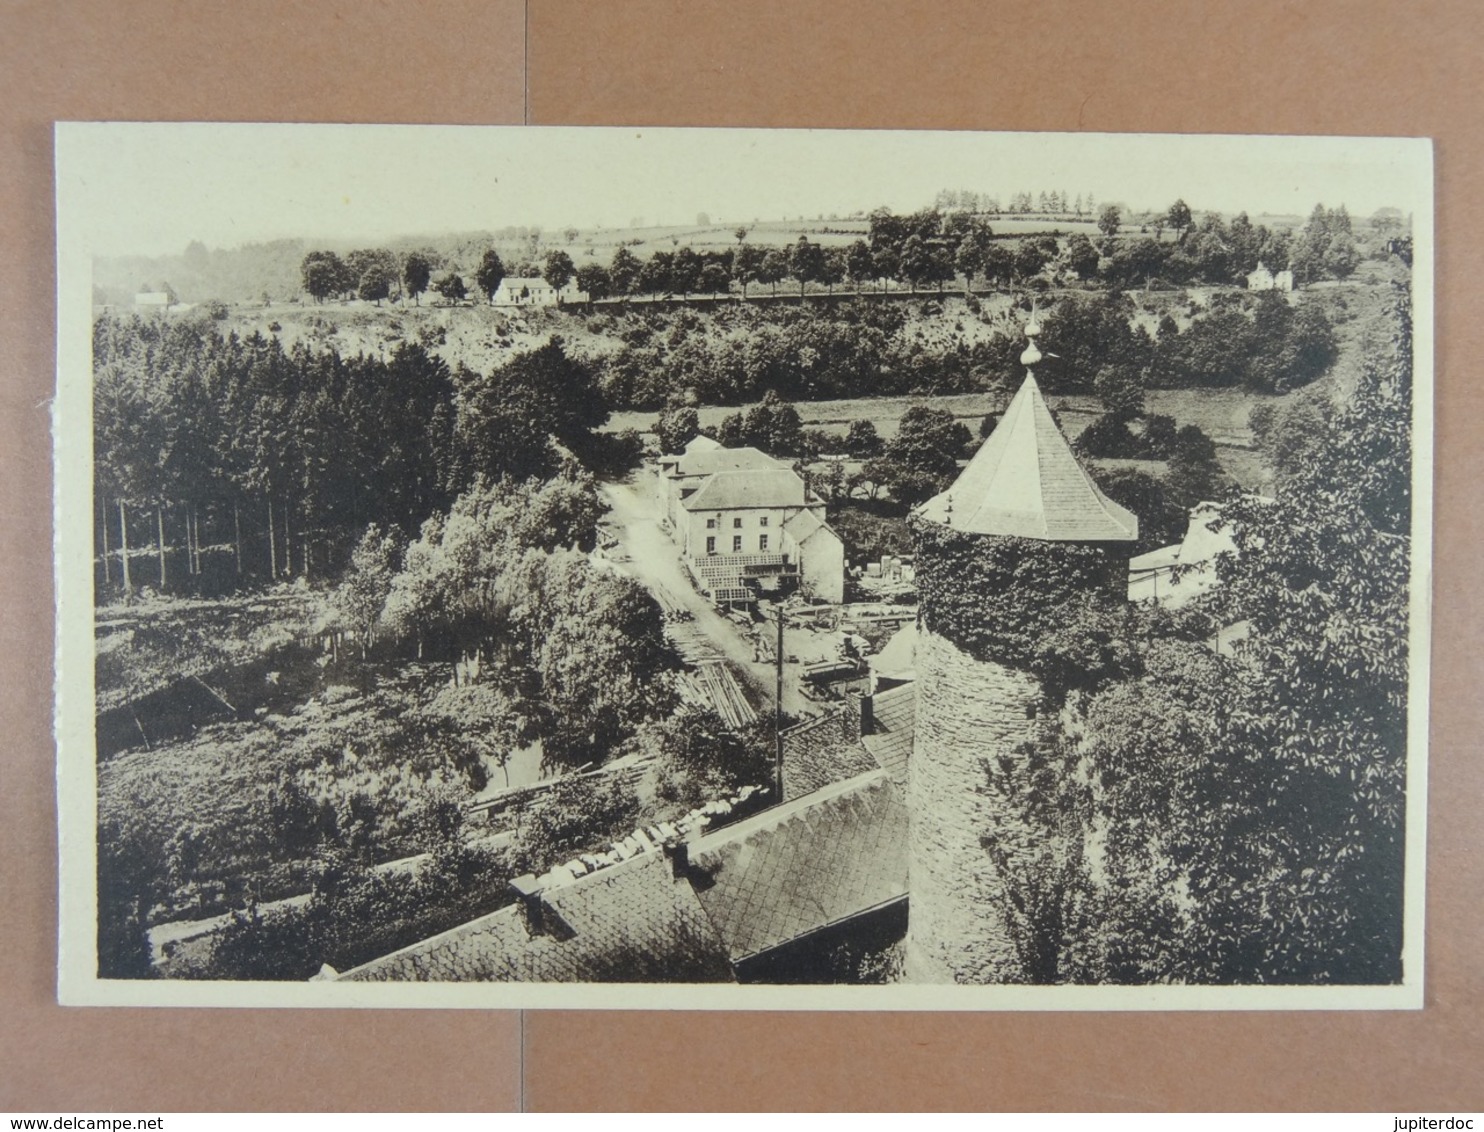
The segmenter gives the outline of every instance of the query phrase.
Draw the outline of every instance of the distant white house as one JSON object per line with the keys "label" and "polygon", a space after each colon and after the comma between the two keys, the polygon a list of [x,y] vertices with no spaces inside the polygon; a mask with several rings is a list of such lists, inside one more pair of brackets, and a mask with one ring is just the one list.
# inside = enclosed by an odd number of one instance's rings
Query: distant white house
{"label": "distant white house", "polygon": [[555,306],[561,303],[584,303],[588,301],[588,294],[578,289],[575,282],[570,282],[559,291],[542,277],[505,277],[493,297],[493,304],[499,306]]}
{"label": "distant white house", "polygon": [[142,308],[167,308],[173,305],[173,297],[169,292],[161,291],[141,291],[134,296],[134,306]]}
{"label": "distant white house", "polygon": [[1274,290],[1289,292],[1293,291],[1294,281],[1292,270],[1285,270],[1273,273],[1263,263],[1259,262],[1255,270],[1246,276],[1246,288],[1253,291]]}

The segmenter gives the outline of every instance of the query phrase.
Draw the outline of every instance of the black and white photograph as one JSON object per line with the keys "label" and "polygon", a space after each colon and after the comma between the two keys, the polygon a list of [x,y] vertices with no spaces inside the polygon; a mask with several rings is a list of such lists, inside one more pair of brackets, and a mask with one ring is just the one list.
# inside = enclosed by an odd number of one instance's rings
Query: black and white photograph
{"label": "black and white photograph", "polygon": [[1432,453],[1432,148],[1425,139],[693,129],[68,123],[57,126],[58,257],[57,532],[61,1000],[66,1004],[777,1009],[1415,1009],[1422,1005]]}

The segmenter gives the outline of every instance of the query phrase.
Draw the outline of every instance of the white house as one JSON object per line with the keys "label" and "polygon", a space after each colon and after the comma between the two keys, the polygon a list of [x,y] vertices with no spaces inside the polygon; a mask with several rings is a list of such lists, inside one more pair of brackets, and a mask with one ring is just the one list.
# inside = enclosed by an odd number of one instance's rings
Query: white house
{"label": "white house", "polygon": [[1274,290],[1289,292],[1293,291],[1294,281],[1292,270],[1285,270],[1273,273],[1263,263],[1259,262],[1255,270],[1246,276],[1246,288],[1253,291]]}
{"label": "white house", "polygon": [[564,303],[584,303],[588,301],[588,293],[579,290],[573,281],[558,290],[542,277],[506,277],[501,282],[492,300],[493,304],[499,306],[554,306]]}
{"label": "white house", "polygon": [[162,309],[170,307],[174,300],[169,292],[161,291],[143,291],[135,294],[134,303],[136,307],[145,308]]}
{"label": "white house", "polygon": [[844,599],[844,545],[825,520],[825,503],[807,489],[802,478],[787,465],[753,448],[726,449],[706,438],[696,438],[682,455],[661,458],[658,489],[665,519],[699,587],[715,601],[743,603],[755,598],[750,583],[769,576],[785,578],[813,597],[837,603]]}
{"label": "white house", "polygon": [[1180,608],[1218,585],[1216,562],[1219,555],[1236,551],[1230,530],[1220,525],[1221,509],[1217,503],[1200,503],[1191,510],[1187,532],[1181,543],[1161,548],[1133,558],[1129,563],[1128,596],[1132,602],[1152,601],[1167,608]]}

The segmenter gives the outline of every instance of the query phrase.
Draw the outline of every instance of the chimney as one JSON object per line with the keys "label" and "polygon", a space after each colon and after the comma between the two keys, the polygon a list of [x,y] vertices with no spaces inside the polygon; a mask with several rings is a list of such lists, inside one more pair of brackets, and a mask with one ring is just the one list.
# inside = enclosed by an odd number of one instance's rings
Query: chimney
{"label": "chimney", "polygon": [[663,850],[671,863],[673,877],[678,880],[688,878],[690,865],[687,842],[678,839],[664,844]]}
{"label": "chimney", "polygon": [[527,873],[512,879],[509,883],[510,890],[515,895],[522,919],[530,935],[539,935],[544,933],[544,911],[540,883],[533,874]]}
{"label": "chimney", "polygon": [[851,693],[856,702],[858,725],[857,738],[874,733],[874,720],[873,699],[872,695],[863,692]]}

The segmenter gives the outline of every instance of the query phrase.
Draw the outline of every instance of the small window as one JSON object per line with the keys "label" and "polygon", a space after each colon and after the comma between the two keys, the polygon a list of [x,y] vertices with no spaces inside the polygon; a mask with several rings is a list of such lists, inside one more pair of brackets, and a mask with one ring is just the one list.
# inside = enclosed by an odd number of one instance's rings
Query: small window
{"label": "small window", "polygon": [[734,536],[732,549],[734,553],[738,553],[742,552],[743,536],[737,535],[739,536]]}
{"label": "small window", "polygon": [[769,526],[769,517],[765,515],[759,518],[759,526],[765,528]]}
{"label": "small window", "polygon": [[764,552],[768,551],[769,537],[766,533],[759,536],[759,551]]}
{"label": "small window", "polygon": [[740,517],[735,517],[732,523],[733,529],[741,529],[743,525],[743,519]]}
{"label": "small window", "polygon": [[706,527],[708,530],[712,530],[716,529],[717,521],[715,518],[708,518],[706,521]]}
{"label": "small window", "polygon": [[706,553],[709,555],[716,553],[716,539],[714,535],[706,538]]}

